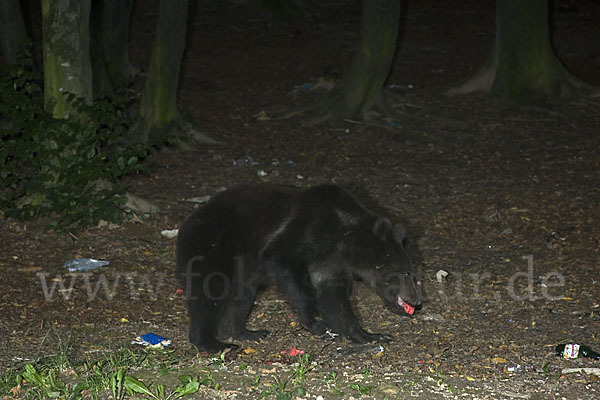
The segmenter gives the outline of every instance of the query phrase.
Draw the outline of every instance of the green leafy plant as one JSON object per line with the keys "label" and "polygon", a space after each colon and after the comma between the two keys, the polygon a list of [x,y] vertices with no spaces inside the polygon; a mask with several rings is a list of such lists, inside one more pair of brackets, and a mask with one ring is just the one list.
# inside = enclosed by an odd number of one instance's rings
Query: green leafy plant
{"label": "green leafy plant", "polygon": [[354,383],[350,385],[351,389],[355,390],[360,395],[370,395],[372,387],[369,385],[362,385]]}
{"label": "green leafy plant", "polygon": [[125,376],[126,370],[123,368],[119,368],[112,376],[110,382],[110,386],[112,394],[114,400],[123,400],[125,393]]}
{"label": "green leafy plant", "polygon": [[149,387],[139,380],[129,375],[124,375],[123,380],[123,386],[127,391],[128,393],[132,394],[136,393],[145,395],[152,399],[163,400],[177,399],[197,392],[200,386],[200,381],[198,377],[192,377],[188,375],[183,375],[179,377],[180,383],[170,394],[165,395],[165,385],[155,385],[152,391]]}
{"label": "green leafy plant", "polygon": [[289,382],[288,380],[281,380],[276,377],[276,384],[275,388],[262,391],[257,399],[263,399],[272,396],[277,400],[290,400],[292,397],[292,392],[286,389]]}
{"label": "green leafy plant", "polygon": [[328,375],[325,378],[325,382],[329,383],[334,386],[332,387],[334,388],[330,389],[330,393],[336,396],[340,396],[344,394],[343,390],[342,389],[338,383],[338,376],[336,372],[334,371],[330,371]]}
{"label": "green leafy plant", "polygon": [[88,387],[83,383],[78,384],[70,388],[59,378],[58,378],[54,369],[50,369],[47,371],[39,371],[31,364],[26,364],[23,369],[21,376],[31,388],[31,389],[28,393],[32,396],[40,398],[65,398],[69,397],[74,398],[81,398],[81,391]]}
{"label": "green leafy plant", "polygon": [[310,362],[309,353],[305,353],[298,356],[298,366],[295,371],[293,377],[295,381],[300,383],[304,381],[306,375],[313,367]]}
{"label": "green leafy plant", "polygon": [[121,208],[124,202],[124,187],[118,183],[123,176],[137,172],[140,168],[139,162],[147,153],[148,149],[142,145],[125,144],[124,137],[133,123],[128,111],[132,102],[127,99],[97,99],[91,106],[70,94],[66,95],[73,113],[66,119],[56,119],[44,111],[41,78],[34,68],[30,59],[24,59],[19,66],[6,67],[0,74],[0,180],[0,205],[6,216],[26,220],[49,215],[53,220],[52,227],[61,229],[93,225],[102,220],[120,223],[123,214]]}
{"label": "green leafy plant", "polygon": [[[313,367],[310,362],[310,355],[306,353],[298,356],[298,365],[292,374],[290,380],[282,380],[276,377],[276,386],[272,389],[264,390],[259,394],[259,399],[261,399],[273,396],[278,400],[292,399],[292,395],[300,397],[305,396],[307,392],[303,384],[304,382],[306,373],[312,369]],[[293,389],[288,389],[289,383],[292,383]],[[260,377],[254,382],[258,385]]]}
{"label": "green leafy plant", "polygon": [[19,373],[17,369],[9,369],[3,373],[0,377],[0,395],[6,395],[19,388],[22,380],[21,374]]}

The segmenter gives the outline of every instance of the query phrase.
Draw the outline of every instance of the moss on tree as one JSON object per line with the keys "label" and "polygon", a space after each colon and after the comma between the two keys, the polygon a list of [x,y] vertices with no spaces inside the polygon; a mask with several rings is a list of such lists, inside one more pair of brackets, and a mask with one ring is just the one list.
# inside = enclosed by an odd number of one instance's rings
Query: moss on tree
{"label": "moss on tree", "polygon": [[497,0],[496,25],[496,38],[491,57],[481,70],[472,78],[464,84],[448,91],[449,95],[479,91],[488,92],[496,96],[510,100],[543,99],[557,100],[577,94],[588,92],[591,87],[568,71],[556,56],[550,42],[550,33],[548,19],[548,2],[544,0]]}

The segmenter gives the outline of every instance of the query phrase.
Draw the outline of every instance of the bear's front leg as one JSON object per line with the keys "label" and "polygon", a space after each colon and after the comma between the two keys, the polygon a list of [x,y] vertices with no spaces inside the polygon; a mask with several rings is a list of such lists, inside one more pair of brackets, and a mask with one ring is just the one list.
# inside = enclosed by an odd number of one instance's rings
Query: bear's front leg
{"label": "bear's front leg", "polygon": [[268,335],[268,330],[248,330],[246,327],[247,318],[253,306],[258,288],[256,282],[251,279],[245,278],[242,272],[238,272],[232,279],[232,287],[230,295],[224,308],[222,314],[218,329],[218,336],[224,338],[231,338],[235,340],[244,340],[259,341]]}
{"label": "bear's front leg", "polygon": [[369,333],[362,328],[352,309],[349,298],[349,294],[351,290],[351,281],[346,281],[342,280],[337,282],[323,282],[317,289],[317,305],[319,312],[325,323],[332,331],[352,340],[359,343],[380,342],[388,342],[392,340],[392,337],[388,335],[375,333]]}

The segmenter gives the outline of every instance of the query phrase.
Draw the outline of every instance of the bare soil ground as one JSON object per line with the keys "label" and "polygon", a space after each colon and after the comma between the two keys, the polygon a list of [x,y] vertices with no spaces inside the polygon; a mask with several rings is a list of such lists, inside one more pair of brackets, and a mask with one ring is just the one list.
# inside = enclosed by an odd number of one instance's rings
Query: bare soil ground
{"label": "bare soil ground", "polygon": [[[225,139],[222,146],[201,146],[189,152],[165,151],[150,157],[148,171],[129,180],[132,193],[161,204],[161,213],[114,227],[97,227],[72,235],[45,231],[43,222],[26,224],[0,219],[0,372],[56,350],[56,333],[70,332],[74,357],[92,358],[124,346],[137,336],[150,331],[172,339],[174,351],[185,361],[196,356],[187,339],[187,316],[174,274],[175,242],[160,235],[161,230],[177,228],[195,207],[185,199],[213,194],[236,183],[265,181],[305,186],[328,182],[362,184],[381,204],[408,219],[427,298],[424,308],[412,320],[389,313],[375,294],[359,284],[354,294],[356,308],[366,329],[394,335],[395,341],[380,348],[314,337],[298,327],[295,313],[274,289],[261,293],[249,321],[250,327],[266,327],[271,333],[262,343],[240,343],[247,352],[231,356],[229,371],[214,372],[221,389],[202,389],[197,398],[253,398],[295,367],[280,351],[294,347],[305,350],[316,363],[306,377],[307,398],[359,398],[361,388],[372,387],[362,398],[550,398],[585,399],[600,398],[599,377],[593,374],[562,374],[563,368],[600,367],[600,360],[563,360],[552,354],[556,343],[582,342],[600,351],[600,99],[583,98],[549,105],[503,104],[481,95],[446,98],[443,91],[469,78],[486,59],[494,40],[494,8],[492,2],[431,0],[409,3],[395,66],[388,83],[398,85],[397,106],[406,115],[394,124],[371,115],[369,121],[335,126],[312,126],[300,118],[283,120],[256,118],[293,107],[301,85],[338,78],[352,55],[360,23],[358,2],[329,1],[306,16],[272,24],[244,9],[216,1],[198,2],[190,18],[190,37],[182,73],[180,105],[204,129]],[[600,4],[592,0],[565,2],[569,7],[554,11],[554,42],[558,55],[571,70],[591,84],[600,86]],[[132,54],[136,65],[146,66],[157,8],[153,2],[138,2],[133,23]],[[61,267],[65,260],[79,256],[107,259],[110,265],[87,275],[69,274]],[[439,269],[450,273],[442,283],[435,279]],[[251,386],[261,376],[261,385]]]}

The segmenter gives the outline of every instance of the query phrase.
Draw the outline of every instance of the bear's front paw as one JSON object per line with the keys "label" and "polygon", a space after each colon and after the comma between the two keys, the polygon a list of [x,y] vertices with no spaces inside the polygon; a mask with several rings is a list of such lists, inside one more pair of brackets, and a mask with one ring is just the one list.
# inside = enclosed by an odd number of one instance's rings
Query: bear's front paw
{"label": "bear's front paw", "polygon": [[376,333],[371,333],[364,331],[358,336],[350,337],[356,342],[364,344],[365,343],[385,343],[393,341],[393,337],[389,335]]}
{"label": "bear's front paw", "polygon": [[215,354],[220,353],[225,350],[230,348],[230,352],[236,352],[239,346],[232,344],[228,343],[224,343],[217,340],[210,340],[202,342],[197,341],[192,343],[198,352],[201,353]]}
{"label": "bear's front paw", "polygon": [[234,337],[236,340],[259,341],[264,338],[269,334],[269,331],[265,330],[245,330],[245,331],[235,335]]}
{"label": "bear's front paw", "polygon": [[321,321],[313,320],[313,322],[309,324],[303,324],[305,328],[309,330],[312,334],[316,336],[320,336],[324,335],[327,331],[327,328]]}
{"label": "bear's front paw", "polygon": [[371,334],[371,340],[369,341],[380,343],[387,343],[393,341],[393,337],[389,335],[385,334],[380,334],[374,333],[376,334]]}

